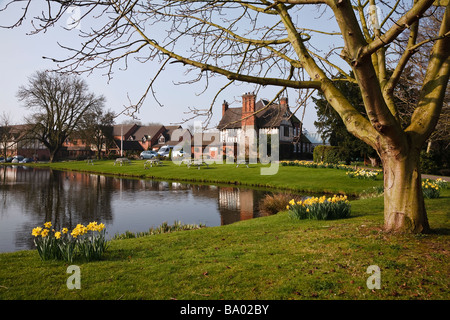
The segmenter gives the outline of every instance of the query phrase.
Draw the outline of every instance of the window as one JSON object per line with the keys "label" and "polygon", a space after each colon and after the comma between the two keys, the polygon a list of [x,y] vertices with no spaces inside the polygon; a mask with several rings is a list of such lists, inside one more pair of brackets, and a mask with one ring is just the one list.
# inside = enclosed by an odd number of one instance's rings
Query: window
{"label": "window", "polygon": [[284,126],[284,135],[285,137],[289,137],[289,127],[288,126]]}

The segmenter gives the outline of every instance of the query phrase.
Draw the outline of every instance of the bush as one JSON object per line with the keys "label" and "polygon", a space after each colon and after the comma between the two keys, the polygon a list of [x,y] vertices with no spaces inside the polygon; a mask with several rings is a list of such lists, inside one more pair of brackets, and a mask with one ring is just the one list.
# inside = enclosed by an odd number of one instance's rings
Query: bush
{"label": "bush", "polygon": [[433,153],[429,153],[422,151],[420,155],[420,165],[421,171],[422,173],[433,174],[439,174],[439,169],[442,169],[441,168],[438,162],[439,162],[437,158]]}
{"label": "bush", "polygon": [[281,211],[285,210],[289,202],[292,198],[292,196],[287,194],[277,194],[273,195],[267,194],[261,202],[260,205],[260,210],[263,214],[267,215],[271,215],[276,214]]}
{"label": "bush", "polygon": [[326,196],[308,198],[302,201],[296,201],[292,199],[287,207],[290,216],[295,219],[305,219],[326,220],[346,218],[350,216],[350,204],[346,196],[338,196],[334,195],[333,197],[326,198]]}
{"label": "bush", "polygon": [[313,161],[316,162],[332,163],[335,164],[339,163],[339,161],[343,160],[342,157],[342,153],[340,148],[339,147],[331,146],[325,146],[321,145],[314,148],[313,155]]}

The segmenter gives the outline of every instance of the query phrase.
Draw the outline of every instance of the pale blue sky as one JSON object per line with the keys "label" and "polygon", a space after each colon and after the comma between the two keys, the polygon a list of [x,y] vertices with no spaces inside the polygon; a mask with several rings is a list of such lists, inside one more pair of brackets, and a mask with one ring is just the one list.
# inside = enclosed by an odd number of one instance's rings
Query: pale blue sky
{"label": "pale blue sky", "polygon": [[[49,60],[43,59],[43,56],[59,58],[65,56],[69,53],[59,48],[57,42],[78,47],[81,42],[78,38],[76,29],[69,31],[62,30],[61,24],[45,33],[34,35],[26,35],[31,29],[30,24],[14,29],[0,29],[0,36],[2,47],[0,54],[0,113],[4,111],[9,113],[14,123],[22,123],[24,115],[28,112],[15,97],[19,86],[27,83],[27,78],[37,70],[50,69],[54,68],[55,64]],[[137,115],[144,124],[150,122],[158,122],[168,125],[181,122],[189,117],[189,107],[203,109],[209,108],[213,98],[221,87],[229,81],[225,77],[219,76],[209,82],[209,89],[199,96],[205,87],[200,83],[195,85],[173,85],[174,81],[188,79],[183,77],[184,69],[178,64],[167,65],[165,70],[154,86],[158,100],[165,106],[161,108],[150,94],[140,111]],[[144,92],[149,81],[157,70],[157,66],[149,62],[144,64],[135,62],[131,64],[127,71],[117,71],[109,85],[101,70],[87,77],[83,76],[91,90],[106,97],[106,107],[116,112],[121,112],[128,103],[127,93],[135,103]],[[215,126],[221,118],[221,104],[225,99],[234,107],[240,106],[240,96],[246,92],[254,91],[255,85],[243,83],[226,90],[219,95],[214,106],[214,114],[209,126]],[[311,132],[315,132],[314,122],[317,118],[314,107],[311,102],[307,107],[304,122],[304,128]],[[274,95],[281,88],[275,87],[267,87],[260,90],[257,98],[272,99]],[[293,108],[298,94],[294,90],[288,92],[290,104]],[[122,115],[116,122],[129,119]],[[297,116],[301,119],[301,112],[297,111]],[[82,21],[81,28],[86,27]]]}

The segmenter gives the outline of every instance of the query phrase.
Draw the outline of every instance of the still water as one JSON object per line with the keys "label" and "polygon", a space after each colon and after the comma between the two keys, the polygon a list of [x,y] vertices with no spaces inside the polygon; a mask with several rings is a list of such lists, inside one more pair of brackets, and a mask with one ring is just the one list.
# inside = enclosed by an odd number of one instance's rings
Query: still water
{"label": "still water", "polygon": [[50,220],[57,230],[66,227],[71,229],[79,223],[86,224],[92,221],[106,224],[108,238],[126,231],[138,232],[147,231],[151,227],[156,227],[165,222],[172,224],[175,220],[188,224],[203,224],[207,226],[218,226],[261,216],[258,204],[267,192],[252,189],[149,180],[128,179],[91,174],[32,168],[20,166],[1,166],[0,171],[0,252],[10,252],[35,248],[30,230]]}

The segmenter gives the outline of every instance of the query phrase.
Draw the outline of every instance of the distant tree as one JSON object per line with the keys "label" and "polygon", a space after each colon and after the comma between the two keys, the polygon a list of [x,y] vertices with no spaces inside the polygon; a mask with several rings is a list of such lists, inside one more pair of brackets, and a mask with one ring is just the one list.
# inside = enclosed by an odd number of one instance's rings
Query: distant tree
{"label": "distant tree", "polygon": [[101,159],[101,150],[105,148],[106,154],[113,141],[113,128],[115,116],[114,112],[104,110],[103,105],[99,105],[86,112],[83,116],[80,122],[78,133],[86,143],[88,145],[93,145],[97,151],[97,158]]}
{"label": "distant tree", "polygon": [[[400,78],[399,85],[394,92],[397,99],[399,99],[398,103],[399,107],[399,113],[405,129],[411,122],[411,118],[420,97],[420,84],[424,81],[431,54],[433,49],[433,42],[428,40],[432,38],[432,35],[438,33],[440,27],[445,17],[445,7],[431,7],[425,14],[421,22],[422,31],[416,35],[416,42],[422,44],[415,49],[415,54],[413,55],[405,68],[405,71]],[[440,144],[442,148],[447,149],[450,145],[450,87],[446,87],[445,94],[441,114],[434,131],[431,134],[427,141],[426,147],[426,151],[430,152],[433,144]],[[413,32],[408,32],[401,35],[395,45],[395,49],[400,53],[410,40],[411,33],[414,36]]]}
{"label": "distant tree", "polygon": [[[317,112],[318,120],[314,122],[315,125],[323,140],[328,140],[331,146],[336,146],[340,147],[340,155],[344,158],[340,160],[349,161],[360,157],[367,156],[373,158],[377,157],[376,151],[366,143],[349,133],[342,119],[339,115],[326,99],[322,93],[319,93],[317,97],[312,97]],[[345,95],[349,97],[349,101],[355,109],[364,115],[364,105],[358,85],[354,83],[342,81],[336,83],[336,85]]]}
{"label": "distant tree", "polygon": [[23,102],[25,107],[34,111],[26,120],[30,128],[27,134],[28,138],[37,140],[44,144],[49,151],[50,155],[50,162],[54,161],[64,142],[78,126],[83,115],[88,111],[103,105],[104,99],[102,96],[98,97],[93,93],[88,93],[88,87],[85,81],[77,77],[45,71],[38,71],[31,76],[27,86],[21,86],[17,94],[18,99]]}
{"label": "distant tree", "polygon": [[3,155],[6,159],[7,155],[8,147],[12,140],[13,135],[12,133],[11,122],[11,118],[9,113],[3,112],[0,117],[0,143],[2,156]]}

